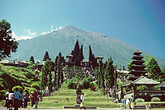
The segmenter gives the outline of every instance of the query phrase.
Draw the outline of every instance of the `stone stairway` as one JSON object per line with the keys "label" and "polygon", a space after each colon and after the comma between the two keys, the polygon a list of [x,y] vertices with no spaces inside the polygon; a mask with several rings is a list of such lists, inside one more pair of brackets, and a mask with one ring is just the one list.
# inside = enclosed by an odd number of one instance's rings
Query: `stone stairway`
{"label": "stone stairway", "polygon": [[79,77],[83,77],[81,78],[85,77],[85,75],[82,69],[80,68],[82,67],[67,67],[65,71],[67,73],[67,77],[70,79],[73,77],[78,76]]}
{"label": "stone stairway", "polygon": [[132,110],[146,110],[146,109],[145,105],[135,105],[134,109]]}

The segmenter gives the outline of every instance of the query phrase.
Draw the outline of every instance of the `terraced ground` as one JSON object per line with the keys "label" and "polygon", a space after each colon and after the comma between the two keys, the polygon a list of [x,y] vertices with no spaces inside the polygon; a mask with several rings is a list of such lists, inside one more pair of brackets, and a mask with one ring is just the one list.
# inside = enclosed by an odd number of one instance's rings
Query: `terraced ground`
{"label": "terraced ground", "polygon": [[[53,93],[53,96],[45,97],[43,97],[43,101],[39,103],[39,107],[42,108],[63,108],[65,106],[74,106],[74,105],[76,101],[76,90],[72,89],[67,89],[67,88],[63,86],[60,90]],[[83,94],[84,92],[85,100],[85,106],[88,107],[90,106],[103,108],[120,108],[121,105],[119,104],[117,104],[111,101],[113,100],[105,95],[100,96],[100,92],[98,91],[92,91],[88,89],[86,90],[82,90]]]}

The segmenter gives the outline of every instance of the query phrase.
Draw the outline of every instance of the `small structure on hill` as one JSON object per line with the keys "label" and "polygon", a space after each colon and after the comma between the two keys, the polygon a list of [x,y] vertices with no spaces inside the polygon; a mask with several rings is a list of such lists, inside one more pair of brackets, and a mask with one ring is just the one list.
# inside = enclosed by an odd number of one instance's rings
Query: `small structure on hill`
{"label": "small structure on hill", "polygon": [[98,61],[103,59],[105,57],[101,56],[97,56],[99,57],[96,57],[97,61],[98,63]]}
{"label": "small structure on hill", "polygon": [[72,66],[75,65],[75,62],[73,62],[72,58],[73,60],[73,55],[67,55],[66,58],[68,59],[66,63],[68,66]]}
{"label": "small structure on hill", "polygon": [[159,86],[159,87],[161,90],[165,90],[165,82],[162,82]]}
{"label": "small structure on hill", "polygon": [[84,67],[89,67],[90,65],[89,60],[87,60],[83,59],[81,63],[81,66]]}
{"label": "small structure on hill", "polygon": [[30,62],[28,62],[21,60],[16,59],[12,61],[8,61],[7,59],[0,61],[0,63],[6,66],[11,66],[20,67],[24,67],[24,68],[28,67],[29,63]]}

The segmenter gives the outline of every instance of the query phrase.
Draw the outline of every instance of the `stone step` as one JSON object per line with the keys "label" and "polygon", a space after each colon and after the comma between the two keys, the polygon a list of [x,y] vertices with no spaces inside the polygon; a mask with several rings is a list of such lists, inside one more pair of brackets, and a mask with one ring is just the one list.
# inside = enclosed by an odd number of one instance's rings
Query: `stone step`
{"label": "stone step", "polygon": [[145,105],[135,105],[134,108],[134,110],[146,110],[146,109]]}
{"label": "stone step", "polygon": [[[72,107],[67,106],[69,107],[66,106],[66,108],[64,105],[64,109],[79,109],[79,107],[73,107],[75,106]],[[85,109],[96,109],[96,107],[85,107]]]}

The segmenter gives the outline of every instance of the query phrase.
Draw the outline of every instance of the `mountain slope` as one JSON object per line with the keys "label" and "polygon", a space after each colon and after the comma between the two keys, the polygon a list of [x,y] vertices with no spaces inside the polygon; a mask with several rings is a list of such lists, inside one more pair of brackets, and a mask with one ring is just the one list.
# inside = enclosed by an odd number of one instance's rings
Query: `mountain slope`
{"label": "mountain slope", "polygon": [[[35,60],[36,61],[40,61],[44,58],[45,51],[48,51],[50,56],[53,61],[60,51],[65,56],[71,53],[71,52],[74,48],[75,43],[78,38],[79,42],[79,45],[83,44],[83,52],[86,60],[87,58],[88,60],[88,48],[90,44],[92,49],[92,50],[95,56],[104,56],[104,61],[108,59],[111,55],[112,56],[114,63],[120,65],[124,65],[126,66],[131,60],[133,52],[134,52],[139,49],[125,43],[120,40],[115,38],[111,38],[105,35],[104,34],[91,32],[80,30],[72,26],[66,26],[60,30],[52,32],[51,33],[39,36],[32,39],[19,41],[19,44],[17,52],[12,54],[12,59],[16,59],[29,60],[30,56],[34,56]],[[161,62],[164,63],[164,61]]]}

